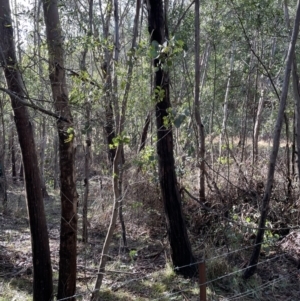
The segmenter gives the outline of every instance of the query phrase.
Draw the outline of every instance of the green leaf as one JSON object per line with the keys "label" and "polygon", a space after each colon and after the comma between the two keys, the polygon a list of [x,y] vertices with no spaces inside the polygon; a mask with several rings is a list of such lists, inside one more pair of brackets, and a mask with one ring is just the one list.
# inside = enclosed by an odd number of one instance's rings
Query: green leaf
{"label": "green leaf", "polygon": [[159,52],[159,44],[158,42],[154,40],[154,41],[151,42],[150,53],[150,57],[152,58],[156,58],[158,56]]}

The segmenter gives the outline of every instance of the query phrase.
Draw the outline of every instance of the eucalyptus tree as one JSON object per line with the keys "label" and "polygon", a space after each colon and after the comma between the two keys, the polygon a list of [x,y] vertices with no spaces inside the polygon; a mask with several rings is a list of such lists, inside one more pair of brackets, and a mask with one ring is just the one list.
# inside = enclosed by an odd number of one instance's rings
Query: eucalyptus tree
{"label": "eucalyptus tree", "polygon": [[[36,0],[34,7],[34,46],[36,50],[37,54],[37,72],[39,79],[40,83],[38,91],[38,99],[45,99],[45,88],[42,83],[43,75],[43,64],[41,58],[42,45],[41,37],[40,20],[41,8],[42,2]],[[48,198],[48,193],[46,188],[45,169],[45,156],[47,136],[46,127],[46,117],[42,116],[40,133],[41,131],[40,146],[40,170],[43,188],[43,196]]]}
{"label": "eucalyptus tree", "polygon": [[18,134],[24,168],[26,195],[31,235],[33,267],[34,274],[33,285],[33,300],[51,300],[53,291],[52,278],[52,270],[51,266],[49,242],[44,207],[40,174],[32,124],[28,110],[22,100],[24,96],[24,88],[17,62],[10,8],[9,0],[1,0],[0,3],[0,54],[0,63],[3,68],[14,114],[14,118]]}
{"label": "eucalyptus tree", "polygon": [[4,110],[5,102],[4,97],[4,93],[1,99],[0,97],[0,110],[1,122],[0,139],[1,143],[0,154],[0,195],[2,198],[2,205],[3,213],[6,214],[7,212],[8,203],[7,194],[7,188],[6,171],[5,167],[6,147],[6,138]]}
{"label": "eucalyptus tree", "polygon": [[[300,130],[300,84],[298,71],[297,60],[296,54],[295,54],[293,59],[292,74],[292,83],[294,99],[295,104],[294,117],[295,120],[294,131],[295,147],[297,150],[298,158],[299,158],[300,146],[300,134],[299,136]],[[290,19],[287,0],[285,0],[284,3],[284,11],[286,24],[289,31],[291,31],[291,28]],[[298,159],[297,163],[298,173],[299,175],[300,173],[300,160]]]}
{"label": "eucalyptus tree", "polygon": [[156,104],[155,108],[156,112],[157,140],[157,152],[158,158],[159,180],[166,218],[168,236],[171,248],[171,255],[174,266],[180,267],[184,266],[183,268],[176,270],[180,273],[187,276],[193,276],[196,271],[196,266],[192,264],[194,260],[182,212],[181,199],[177,184],[177,178],[175,170],[175,163],[173,149],[174,144],[173,137],[172,125],[167,122],[171,106],[170,99],[170,90],[169,75],[167,69],[167,61],[166,50],[163,46],[167,47],[168,31],[166,21],[166,13],[162,0],[147,0],[148,18],[148,29],[152,46],[156,48],[158,54],[153,62],[155,72],[154,81],[154,88]]}
{"label": "eucalyptus tree", "polygon": [[[11,155],[11,174],[13,181],[13,183],[16,183],[17,179],[17,174],[16,159],[16,155],[15,138],[15,129],[13,125],[12,125],[10,130],[9,137],[9,147]],[[13,118],[12,114],[10,117],[10,118],[12,122],[14,121]]]}
{"label": "eucalyptus tree", "polygon": [[295,52],[295,47],[298,36],[299,31],[300,19],[300,1],[298,0],[297,5],[296,14],[293,27],[290,43],[289,43],[285,69],[284,78],[280,100],[280,103],[275,127],[274,132],[272,153],[271,151],[268,171],[268,175],[266,184],[266,188],[264,194],[262,202],[262,207],[261,214],[259,222],[259,229],[256,237],[255,244],[249,264],[247,268],[244,273],[244,277],[248,278],[253,275],[256,269],[263,240],[265,230],[265,226],[268,213],[269,209],[269,204],[271,196],[272,188],[274,177],[276,161],[280,142],[280,137],[282,125],[284,117],[284,112],[286,105],[287,97],[288,93],[290,76],[293,64]]}
{"label": "eucalyptus tree", "polygon": [[78,195],[76,190],[75,171],[74,128],[72,116],[69,103],[64,63],[64,58],[63,39],[58,10],[58,5],[56,0],[43,0],[43,6],[48,48],[49,73],[55,109],[58,114],[64,118],[57,121],[57,128],[59,140],[60,171],[61,211],[60,246],[60,252],[58,290],[57,299],[69,297],[69,300],[75,300],[73,296],[76,290],[76,285],[77,229],[77,209]]}
{"label": "eucalyptus tree", "polygon": [[200,113],[200,53],[200,0],[195,0],[195,87],[194,100],[195,114],[195,118],[197,125],[198,130],[196,135],[198,143],[197,157],[198,162],[200,171],[200,188],[199,193],[200,201],[205,202],[205,139],[204,126],[202,123],[202,119]]}

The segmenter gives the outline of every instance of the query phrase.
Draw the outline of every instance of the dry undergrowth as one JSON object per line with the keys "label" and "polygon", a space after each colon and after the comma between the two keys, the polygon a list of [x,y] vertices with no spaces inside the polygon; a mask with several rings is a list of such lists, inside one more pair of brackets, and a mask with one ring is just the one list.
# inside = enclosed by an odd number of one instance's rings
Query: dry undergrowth
{"label": "dry undergrowth", "polygon": [[[239,168],[233,163],[210,166],[208,170],[211,177],[208,182],[206,206],[211,208],[210,213],[200,207],[198,203],[185,194],[183,198],[183,208],[194,253],[199,260],[205,255],[208,282],[208,300],[298,300],[300,296],[299,281],[300,276],[296,265],[279,243],[288,231],[280,229],[298,225],[298,207],[297,196],[299,192],[297,179],[293,180],[289,198],[285,198],[288,191],[284,163],[284,159],[279,159],[272,197],[272,208],[268,220],[268,227],[275,229],[266,232],[266,242],[263,246],[257,274],[247,281],[243,280],[239,271],[245,267],[250,257],[256,231],[250,227],[256,227],[259,216],[260,205],[266,174],[266,160],[261,158],[254,168],[248,160]],[[101,292],[101,300],[199,300],[199,289],[197,279],[185,279],[175,274],[170,264],[170,254],[166,234],[164,216],[157,181],[153,175],[143,171],[137,173],[136,168],[132,167],[124,174],[124,202],[123,209],[126,228],[128,251],[122,249],[121,226],[117,226],[113,242],[110,249],[110,257]],[[32,269],[31,258],[30,236],[23,190],[21,185],[15,186],[9,184],[9,215],[0,215],[0,301],[17,300],[31,300]],[[76,300],[88,300],[88,292],[92,290],[101,250],[109,222],[113,195],[110,177],[97,175],[91,178],[91,185],[89,201],[89,244],[80,243],[81,209],[79,204],[78,281],[77,293],[81,294]],[[59,196],[57,191],[51,191],[49,199],[45,200],[48,224],[55,286],[57,284],[58,271],[59,229]],[[179,182],[197,198],[198,184],[197,168],[187,161]],[[83,192],[82,183],[78,181],[78,191],[81,196]],[[229,172],[230,180],[225,179]]]}

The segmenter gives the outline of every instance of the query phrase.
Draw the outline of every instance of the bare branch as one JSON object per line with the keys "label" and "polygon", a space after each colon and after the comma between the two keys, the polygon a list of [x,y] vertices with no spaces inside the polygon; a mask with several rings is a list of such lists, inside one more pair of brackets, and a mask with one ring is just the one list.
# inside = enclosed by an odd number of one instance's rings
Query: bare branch
{"label": "bare branch", "polygon": [[178,20],[177,23],[174,28],[172,32],[172,37],[175,34],[182,21],[189,10],[194,3],[195,1],[193,0],[187,8],[182,15]]}
{"label": "bare branch", "polygon": [[11,97],[12,97],[22,105],[29,107],[35,110],[37,110],[45,114],[60,120],[64,121],[68,123],[71,123],[68,119],[64,117],[52,112],[41,107],[33,103],[34,102],[29,103],[24,100],[19,96],[13,92],[7,89],[0,87],[0,90],[6,93]]}

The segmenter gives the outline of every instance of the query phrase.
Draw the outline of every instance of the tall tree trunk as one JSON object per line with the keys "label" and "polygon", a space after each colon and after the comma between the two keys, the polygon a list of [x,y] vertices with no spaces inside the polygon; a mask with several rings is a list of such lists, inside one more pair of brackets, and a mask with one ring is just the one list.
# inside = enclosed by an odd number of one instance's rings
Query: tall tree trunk
{"label": "tall tree trunk", "polygon": [[138,151],[138,153],[142,151],[145,148],[146,144],[147,137],[148,133],[148,129],[149,129],[151,113],[149,112],[148,111],[142,132],[140,145]]}
{"label": "tall tree trunk", "polygon": [[204,127],[202,123],[200,112],[200,0],[195,0],[195,91],[194,100],[195,114],[195,118],[197,125],[197,140],[198,142],[197,159],[200,171],[200,183],[199,196],[201,201],[205,203],[205,140]]}
{"label": "tall tree trunk", "polygon": [[[85,186],[84,193],[83,203],[82,230],[82,241],[86,243],[88,242],[88,222],[87,218],[88,208],[89,185],[89,180],[90,162],[91,144],[90,129],[88,129],[87,132],[85,151],[85,158],[84,179],[84,188]],[[87,121],[89,124],[90,120],[90,109],[87,105],[86,111],[87,115]]]}
{"label": "tall tree trunk", "polygon": [[53,146],[53,160],[52,164],[53,168],[53,189],[58,189],[60,185],[59,180],[59,170],[58,153],[58,137],[56,136],[54,137]]}
{"label": "tall tree trunk", "polygon": [[[294,169],[295,155],[295,149],[297,149],[298,159],[297,165],[298,169],[298,174],[300,175],[300,161],[299,163],[300,153],[300,90],[299,77],[297,69],[297,64],[295,55],[293,59],[292,72],[292,82],[293,90],[295,105],[293,120],[293,132],[292,155],[292,178],[295,173]],[[292,188],[292,181],[290,172],[289,151],[288,139],[289,137],[288,124],[288,120],[285,114],[286,128],[287,144],[286,148],[287,154],[287,170],[288,192],[289,199],[291,194]],[[291,30],[289,14],[287,1],[286,0],[283,2],[284,6],[284,11],[287,28]],[[300,176],[299,180],[300,182]]]}
{"label": "tall tree trunk", "polygon": [[259,132],[262,119],[262,115],[265,101],[264,89],[263,76],[261,76],[261,86],[262,84],[259,101],[257,109],[256,117],[254,126],[253,139],[253,159],[252,157],[253,164],[257,162],[258,156],[258,146]]}
{"label": "tall tree trunk", "polygon": [[[15,132],[14,126],[11,126],[11,130],[9,140],[9,147],[11,156],[11,160],[12,174],[13,183],[16,183],[17,178],[16,165],[16,160],[15,147],[14,130]],[[13,120],[13,115],[11,119]]]}
{"label": "tall tree trunk", "polygon": [[[34,42],[34,46],[37,47],[38,59],[37,65],[38,69],[38,73],[40,80],[43,78],[43,69],[41,57],[41,48],[42,50],[41,44],[40,25],[40,21],[41,1],[37,0],[35,0],[35,18],[34,23],[35,29]],[[46,118],[42,117],[41,131],[40,148],[40,169],[42,184],[42,189],[44,198],[45,198],[49,197],[46,186],[45,175],[45,154],[47,138],[46,127]],[[39,88],[39,99],[44,99],[44,92],[43,88]]]}
{"label": "tall tree trunk", "polygon": [[6,143],[5,131],[4,110],[4,102],[1,98],[0,101],[0,106],[1,124],[2,130],[1,128],[0,135],[0,145],[1,143],[0,152],[0,195],[2,195],[2,199],[3,213],[6,214],[7,212],[7,183],[6,178],[5,163]]}
{"label": "tall tree trunk", "polygon": [[[115,137],[115,124],[113,108],[112,99],[113,95],[112,88],[112,74],[111,70],[112,54],[108,47],[105,47],[104,52],[104,61],[101,66],[102,73],[104,78],[103,92],[104,96],[103,95],[105,110],[105,125],[104,127],[106,136],[108,159],[109,163],[113,166],[114,156],[115,158],[116,149],[108,146],[113,145],[113,140]],[[101,1],[98,2],[100,7],[103,25],[103,37],[107,42],[109,38],[109,27],[111,19],[113,6],[113,1],[109,0],[107,6],[106,18],[105,19],[102,10]]]}
{"label": "tall tree trunk", "polygon": [[262,202],[262,208],[261,215],[259,223],[259,229],[256,236],[255,245],[248,267],[244,273],[244,277],[248,278],[253,275],[256,269],[258,261],[264,234],[265,230],[265,225],[269,209],[269,205],[272,189],[273,180],[274,180],[275,167],[280,141],[280,137],[282,125],[284,117],[284,113],[288,91],[290,77],[294,56],[295,49],[295,45],[297,40],[299,30],[300,16],[300,1],[298,0],[297,5],[296,16],[295,20],[291,39],[288,50],[284,79],[280,100],[279,109],[274,131],[273,144],[273,148],[270,157],[268,172],[267,182],[265,186],[265,190]]}
{"label": "tall tree trunk", "polygon": [[[77,219],[77,201],[78,197],[76,189],[75,171],[74,129],[72,124],[73,120],[69,104],[64,64],[64,59],[63,40],[58,11],[57,0],[43,0],[43,5],[47,39],[49,60],[49,74],[54,102],[55,108],[58,114],[68,120],[69,123],[59,119],[57,122],[57,127],[59,139],[60,172],[61,204],[61,219],[60,242],[60,256],[59,269],[58,292],[57,299],[73,296],[76,290],[76,273]],[[75,300],[75,298],[69,298],[69,300]]]}
{"label": "tall tree trunk", "polygon": [[[120,122],[121,114],[119,106],[119,96],[117,68],[118,67],[120,47],[119,20],[119,0],[113,0],[114,6],[113,5],[114,16],[114,45],[113,72],[113,87],[112,92],[116,124],[118,128],[118,136],[122,135],[122,131],[119,130]],[[114,189],[118,189],[118,192],[114,191],[115,199],[118,199],[118,204],[117,208],[121,225],[122,230],[123,246],[125,248],[127,244],[126,235],[126,229],[123,214],[123,199],[122,195],[123,185],[123,171],[124,155],[124,151],[123,146],[119,145],[121,155],[119,158],[118,154],[119,150],[116,150],[116,154],[115,156],[113,165],[117,167],[113,169],[117,171],[117,174],[113,173],[113,176],[117,176],[117,185],[114,185]],[[127,85],[131,80],[130,75],[127,79]],[[138,28],[136,22],[134,25],[134,30]],[[120,129],[124,129],[124,124],[122,124]],[[127,90],[125,87],[125,94]],[[137,1],[138,4],[141,1]],[[126,101],[127,104],[127,98]]]}
{"label": "tall tree trunk", "polygon": [[[214,66],[213,85],[213,98],[211,102],[210,109],[209,128],[209,145],[211,157],[211,167],[213,171],[214,169],[214,143],[214,137],[215,135],[214,130],[214,126],[215,106],[216,95],[217,71],[217,53],[216,46],[217,45],[213,44],[214,58]],[[216,173],[214,172],[212,176],[214,180],[214,175]]]}
{"label": "tall tree trunk", "polygon": [[292,189],[291,167],[290,144],[290,135],[289,124],[289,120],[286,114],[284,114],[285,127],[286,141],[286,148],[285,146],[286,154],[286,176],[287,188],[287,192],[286,199],[289,200],[291,199]]}
{"label": "tall tree trunk", "polygon": [[[170,243],[172,260],[175,267],[186,266],[186,267],[176,270],[180,273],[187,276],[192,276],[196,271],[196,265],[191,265],[194,261],[194,257],[192,253],[183,216],[180,193],[178,191],[173,150],[173,137],[172,128],[165,125],[164,120],[168,115],[168,110],[171,106],[170,100],[169,81],[168,73],[163,69],[157,57],[153,62],[155,70],[155,91],[163,91],[163,93],[156,93],[156,113],[157,135],[157,147],[159,175],[159,179],[166,217],[168,237]],[[165,30],[166,26],[164,16],[164,12],[162,0],[148,0],[148,28],[151,42],[157,43],[161,45],[166,41],[166,34]]]}
{"label": "tall tree trunk", "polygon": [[230,64],[230,69],[229,71],[227,83],[225,95],[223,107],[223,116],[222,127],[220,135],[219,146],[219,156],[221,159],[222,155],[223,143],[223,138],[226,132],[227,123],[228,115],[228,106],[230,87],[232,74],[234,66],[234,58],[235,46],[235,42],[233,42],[231,51]]}
{"label": "tall tree trunk", "polygon": [[[41,135],[40,148],[40,170],[42,183],[42,187],[43,197],[45,198],[49,197],[46,186],[45,175],[44,168],[45,170],[45,153],[47,136],[46,131],[46,120],[44,116],[42,119],[42,123],[41,127],[42,127],[41,131],[42,131]],[[42,97],[41,99],[43,99]]]}
{"label": "tall tree trunk", "polygon": [[[296,126],[297,128],[296,121],[296,97],[295,99],[295,105],[293,115],[293,125],[292,140],[291,155],[292,173],[292,177],[294,180],[296,173],[295,169],[296,161]],[[293,71],[292,71],[293,73],[295,72]],[[294,75],[293,76],[294,78]]]}
{"label": "tall tree trunk", "polygon": [[[107,253],[108,255],[109,248],[113,235],[118,215],[120,219],[123,233],[122,234],[123,238],[124,246],[126,246],[126,235],[124,221],[122,225],[123,218],[121,209],[122,205],[122,166],[123,158],[122,160],[123,145],[122,140],[117,147],[115,156],[113,164],[113,183],[114,201],[112,210],[112,214],[110,224],[108,229],[103,247],[100,261],[98,269],[98,274],[95,285],[93,293],[90,300],[95,301],[100,299],[98,293],[102,284],[103,278],[104,276],[106,263],[108,258]],[[126,118],[126,112],[128,97],[129,89],[130,91],[133,64],[132,60],[134,56],[131,56],[131,63],[128,68],[127,75],[128,80],[125,88],[124,95],[122,101],[120,118],[118,126],[118,135],[120,136],[123,131]],[[141,0],[137,0],[136,5],[136,12],[134,22],[134,30],[132,44],[132,50],[133,52],[136,45],[136,41],[138,29],[138,24],[139,16],[141,5]],[[115,13],[117,13],[118,1],[114,0],[114,6]]]}
{"label": "tall tree trunk", "polygon": [[[298,175],[300,175],[300,159],[299,161],[300,155],[300,106],[300,85],[299,78],[297,70],[297,65],[295,60],[294,59],[293,66],[292,76],[293,82],[293,89],[295,104],[296,125],[296,130],[295,128],[296,136],[296,142],[297,156],[298,158],[297,163]],[[300,182],[300,178],[299,176],[299,180]]]}
{"label": "tall tree trunk", "polygon": [[[26,194],[31,235],[34,277],[33,282],[33,300],[39,301],[42,300],[51,300],[53,291],[52,280],[52,273],[49,244],[42,192],[42,185],[38,165],[38,161],[32,125],[27,108],[19,102],[15,97],[11,96],[11,103],[13,108],[15,121],[19,139],[24,167]],[[0,0],[0,38],[1,36],[0,45],[1,51],[0,62],[4,69],[8,89],[21,98],[24,96],[21,78],[17,63],[12,24],[9,0]]]}
{"label": "tall tree trunk", "polygon": [[[248,108],[251,96],[252,96],[251,88],[253,80],[253,75],[252,75],[254,63],[255,56],[251,51],[250,54],[250,59],[248,71],[247,82],[245,89],[246,94],[242,105],[241,123],[240,130],[240,137],[239,141],[241,152],[241,157],[240,162],[244,161],[247,154],[246,151],[247,138],[248,126],[247,119],[248,121]],[[256,49],[257,45],[257,44],[254,37],[253,45],[252,48]]]}
{"label": "tall tree trunk", "polygon": [[[91,99],[87,98],[85,102],[86,118],[86,139],[85,152],[84,175],[84,190],[82,214],[82,242],[87,243],[88,241],[88,221],[87,217],[88,213],[88,207],[89,185],[90,162],[91,154],[91,136],[90,131],[91,133],[90,123],[91,103]],[[89,0],[89,28],[87,34],[88,39],[92,38],[93,30],[93,0]],[[82,72],[86,72],[86,56],[88,52],[88,44],[86,43],[83,51],[81,55],[80,68]]]}

